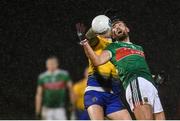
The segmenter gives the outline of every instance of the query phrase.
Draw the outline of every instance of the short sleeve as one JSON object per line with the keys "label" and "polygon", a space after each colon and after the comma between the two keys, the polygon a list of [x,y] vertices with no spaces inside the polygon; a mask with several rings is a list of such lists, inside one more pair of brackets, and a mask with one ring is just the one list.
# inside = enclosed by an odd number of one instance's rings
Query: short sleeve
{"label": "short sleeve", "polygon": [[42,85],[43,83],[42,75],[41,74],[38,78],[37,83],[38,85]]}
{"label": "short sleeve", "polygon": [[66,70],[64,73],[64,79],[66,82],[71,81],[71,79],[69,74]]}

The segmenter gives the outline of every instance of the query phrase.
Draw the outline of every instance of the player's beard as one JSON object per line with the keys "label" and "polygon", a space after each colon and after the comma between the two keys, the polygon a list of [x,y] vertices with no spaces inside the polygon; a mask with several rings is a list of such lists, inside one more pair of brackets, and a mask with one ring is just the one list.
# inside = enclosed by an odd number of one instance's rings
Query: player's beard
{"label": "player's beard", "polygon": [[128,38],[129,35],[127,35],[129,34],[124,32],[122,35],[118,36],[117,36],[114,38],[116,42],[117,41],[123,41],[127,38]]}

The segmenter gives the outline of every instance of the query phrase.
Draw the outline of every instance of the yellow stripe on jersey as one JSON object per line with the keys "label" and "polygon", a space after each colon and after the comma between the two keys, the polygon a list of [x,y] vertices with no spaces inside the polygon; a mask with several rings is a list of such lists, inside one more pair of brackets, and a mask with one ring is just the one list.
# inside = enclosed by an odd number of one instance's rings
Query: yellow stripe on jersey
{"label": "yellow stripe on jersey", "polygon": [[[88,71],[89,75],[91,75],[96,71],[97,71],[103,76],[109,77],[111,74],[113,77],[117,77],[118,73],[117,75],[117,71],[115,67],[110,61],[106,63],[103,65],[96,67],[95,68],[89,59],[89,66]],[[108,45],[113,42],[111,41],[113,40],[105,38],[98,36],[97,37],[99,41],[98,44],[94,47],[93,48],[94,52],[98,55],[102,54],[101,53],[107,46]]]}

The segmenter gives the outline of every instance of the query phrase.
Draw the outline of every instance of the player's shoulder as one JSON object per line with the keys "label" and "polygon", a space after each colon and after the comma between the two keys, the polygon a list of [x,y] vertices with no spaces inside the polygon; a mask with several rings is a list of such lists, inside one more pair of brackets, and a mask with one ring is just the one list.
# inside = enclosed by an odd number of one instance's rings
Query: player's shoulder
{"label": "player's shoulder", "polygon": [[85,79],[83,79],[79,80],[79,81],[75,83],[73,87],[75,88],[73,89],[77,89],[80,88],[84,86],[84,83],[87,83]]}
{"label": "player's shoulder", "polygon": [[76,90],[79,86],[79,82],[77,82],[73,85],[73,89]]}
{"label": "player's shoulder", "polygon": [[138,44],[139,45],[135,44],[133,44],[137,47],[135,48],[139,48],[138,49],[143,51],[143,47],[142,46]]}
{"label": "player's shoulder", "polygon": [[100,43],[108,43],[108,44],[112,43],[112,39],[110,38],[99,36],[96,37],[99,39]]}
{"label": "player's shoulder", "polygon": [[115,47],[117,45],[115,44],[117,43],[113,42],[111,43],[108,45],[107,45],[106,49],[110,49]]}
{"label": "player's shoulder", "polygon": [[132,44],[138,47],[143,47],[139,44],[133,43]]}
{"label": "player's shoulder", "polygon": [[86,79],[83,79],[79,80],[77,83],[76,81],[76,85],[80,85],[81,86],[85,81],[86,83]]}
{"label": "player's shoulder", "polygon": [[48,75],[48,71],[47,71],[40,73],[38,77],[40,79]]}
{"label": "player's shoulder", "polygon": [[98,49],[101,45],[102,43],[102,39],[98,36],[96,36],[96,38],[90,40],[92,41],[89,41],[90,46],[94,49]]}
{"label": "player's shoulder", "polygon": [[69,72],[66,70],[62,69],[58,69],[56,73],[65,75],[69,75]]}

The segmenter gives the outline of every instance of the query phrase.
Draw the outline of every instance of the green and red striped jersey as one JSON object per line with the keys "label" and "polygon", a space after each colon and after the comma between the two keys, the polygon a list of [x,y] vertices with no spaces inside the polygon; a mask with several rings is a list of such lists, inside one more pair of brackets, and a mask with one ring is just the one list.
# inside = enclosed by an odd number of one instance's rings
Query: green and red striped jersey
{"label": "green and red striped jersey", "polygon": [[38,85],[41,85],[43,88],[43,96],[42,105],[46,106],[47,107],[51,107],[55,108],[56,107],[60,107],[64,106],[66,92],[65,88],[66,90],[66,84],[69,80],[70,82],[70,77],[67,71],[61,70],[56,70],[56,71],[52,73],[47,71],[41,74],[40,75],[38,79]]}
{"label": "green and red striped jersey", "polygon": [[112,57],[111,56],[111,61],[116,67],[117,68],[120,79],[123,83],[124,88],[126,89],[129,83],[134,79],[138,77],[143,77],[153,83],[152,75],[151,74],[148,66],[146,62],[144,52],[142,47],[138,45],[133,44],[129,42],[121,42],[117,41],[117,42],[112,43],[106,47],[108,48],[104,49],[107,50],[111,53]]}

